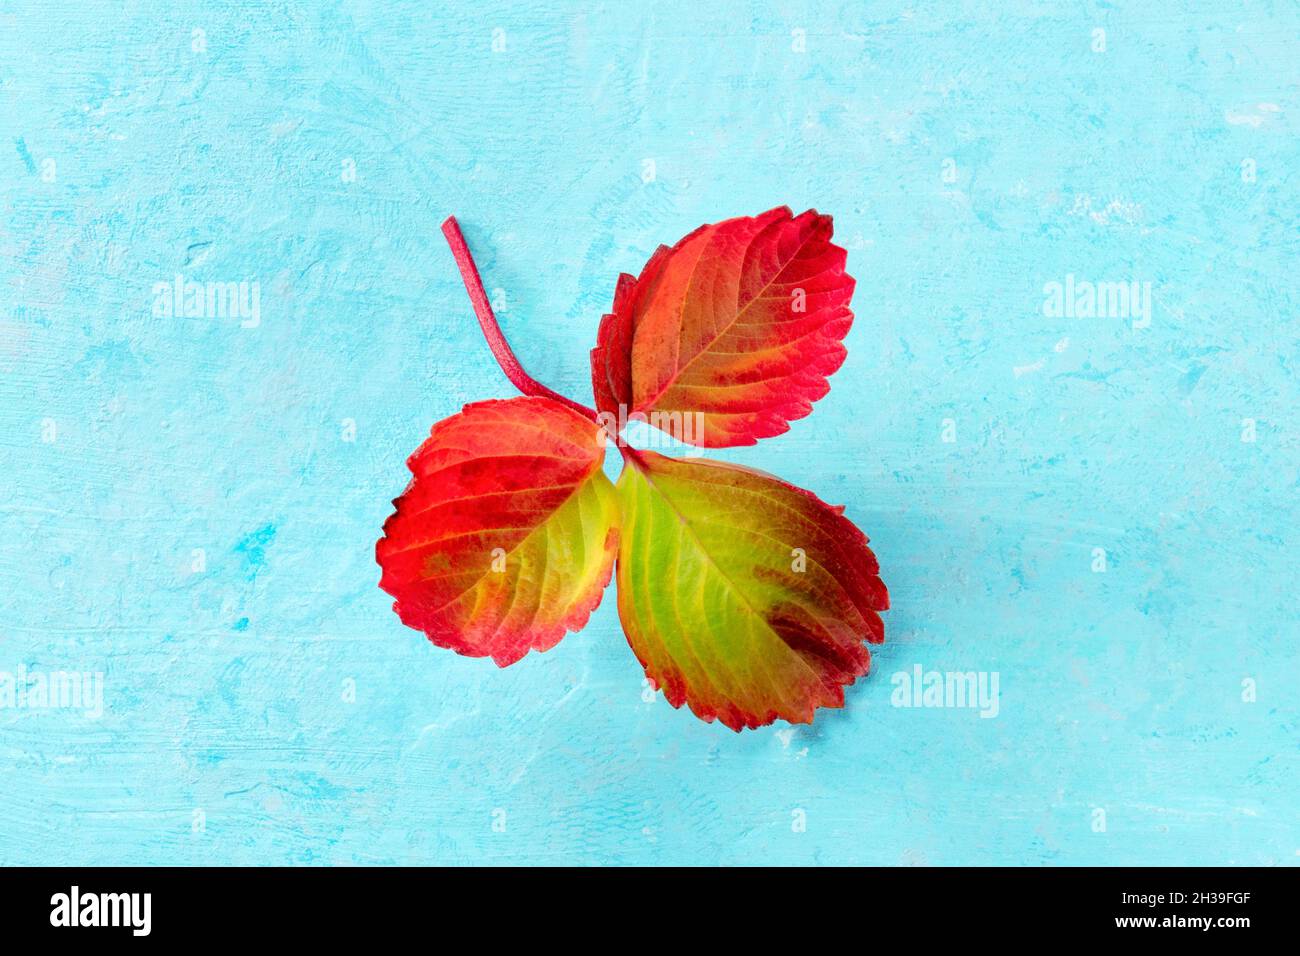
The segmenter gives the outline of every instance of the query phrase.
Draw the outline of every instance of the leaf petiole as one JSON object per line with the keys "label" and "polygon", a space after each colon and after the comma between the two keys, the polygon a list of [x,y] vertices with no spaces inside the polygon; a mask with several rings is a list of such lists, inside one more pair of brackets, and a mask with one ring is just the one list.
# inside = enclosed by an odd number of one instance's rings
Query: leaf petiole
{"label": "leaf petiole", "polygon": [[[546,397],[556,401],[599,423],[600,418],[596,410],[570,399],[535,380],[525,371],[510,346],[494,314],[475,263],[455,216],[449,216],[441,227],[458,267],[479,323],[492,354],[510,382],[525,395]],[[606,431],[627,462],[643,466],[644,462],[641,455],[607,427]]]}
{"label": "leaf petiole", "polygon": [[540,383],[528,375],[513,352],[496,319],[472,256],[455,217],[450,215],[441,227],[457,264],[481,328],[494,357],[511,383],[525,395],[546,397],[559,402],[593,420],[597,420],[597,411],[572,400]]}

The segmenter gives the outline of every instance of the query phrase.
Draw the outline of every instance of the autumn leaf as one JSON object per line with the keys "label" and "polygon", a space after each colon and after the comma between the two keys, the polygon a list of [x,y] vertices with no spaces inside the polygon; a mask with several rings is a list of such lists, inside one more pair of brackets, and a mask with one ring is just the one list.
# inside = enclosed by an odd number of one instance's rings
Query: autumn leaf
{"label": "autumn leaf", "polygon": [[[784,431],[829,389],[826,379],[843,362],[853,280],[844,273],[845,251],[831,244],[831,217],[782,209],[700,228],[671,248],[660,247],[637,279],[623,275],[591,356],[596,410],[553,391],[527,375],[497,323],[464,237],[453,217],[442,225],[489,347],[505,375],[527,398],[475,403],[436,425],[408,463],[413,476],[375,549],[385,589],[401,619],[441,646],[506,665],[584,625],[611,576],[617,555],[618,611],[627,639],[648,677],[672,705],[738,730],[776,721],[810,722],[817,707],[842,707],[845,688],[870,670],[868,643],[881,643],[888,596],[866,536],[835,507],[769,474],[717,461],[675,459],[629,447],[620,431],[636,415],[690,443],[710,447],[749,444]],[[602,472],[605,438],[613,439],[626,463],[616,488]],[[704,429],[681,427],[698,419]]]}
{"label": "autumn leaf", "polygon": [[604,435],[594,422],[548,397],[530,397],[474,403],[437,425],[407,463],[414,477],[384,527],[375,555],[383,571],[380,586],[397,600],[393,606],[404,623],[425,632],[433,643],[468,656],[491,656],[500,667],[515,662],[531,650],[548,650],[567,632],[583,628],[610,578],[617,545],[617,506],[613,487],[603,472]]}
{"label": "autumn leaf", "polygon": [[878,612],[888,607],[888,596],[866,537],[836,509],[810,493],[756,470],[709,460],[684,461],[639,451],[625,468],[617,486],[623,524],[617,570],[619,615],[630,644],[649,676],[675,708],[684,702],[703,720],[716,718],[734,730],[766,724],[779,717],[793,723],[810,722],[816,707],[843,705],[843,688],[868,671],[871,657],[864,642],[881,643],[885,632]]}
{"label": "autumn leaf", "polygon": [[832,218],[811,210],[794,217],[786,206],[755,217],[741,217],[701,227],[670,248],[660,246],[636,279],[623,274],[616,287],[613,311],[602,319],[592,359],[593,387],[599,412],[622,423],[639,417],[690,444],[707,447],[745,446],[789,430],[789,422],[809,415],[813,403],[829,391],[828,377],[840,367],[846,354],[842,341],[853,320],[848,307],[855,281],[845,273],[846,250],[832,244]]}

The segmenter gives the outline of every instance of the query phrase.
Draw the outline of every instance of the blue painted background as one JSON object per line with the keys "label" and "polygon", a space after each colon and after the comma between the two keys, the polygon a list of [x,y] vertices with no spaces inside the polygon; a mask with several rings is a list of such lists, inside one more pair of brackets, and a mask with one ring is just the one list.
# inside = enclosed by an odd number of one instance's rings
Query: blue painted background
{"label": "blue painted background", "polygon": [[[411,3],[2,3],[0,12],[0,669],[103,671],[105,713],[0,709],[0,863],[475,863],[1292,864],[1297,863],[1297,587],[1300,19],[1295,3],[868,3]],[[700,223],[785,203],[832,212],[858,282],[848,360],[812,416],[778,439],[718,456],[771,470],[838,503],[871,535],[895,603],[872,675],[813,725],[733,734],[647,696],[609,595],[585,631],[505,671],[437,649],[399,623],[377,582],[372,546],[428,427],[469,401],[512,393],[487,351],[437,225],[458,215],[520,357],[542,382],[589,402],[587,353],[618,276]],[[914,667],[999,673],[1000,714],[891,707],[890,675]],[[180,274],[196,281],[259,282],[261,322],[154,316],[153,286]],[[1152,322],[1044,315],[1044,284],[1077,279],[1152,282]]]}

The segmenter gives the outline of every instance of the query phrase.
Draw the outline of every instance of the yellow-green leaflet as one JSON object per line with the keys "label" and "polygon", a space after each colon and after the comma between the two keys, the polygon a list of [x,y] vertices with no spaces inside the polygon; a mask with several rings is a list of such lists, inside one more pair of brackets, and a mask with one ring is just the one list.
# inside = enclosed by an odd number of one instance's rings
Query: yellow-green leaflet
{"label": "yellow-green leaflet", "polygon": [[685,702],[703,720],[719,719],[731,729],[760,726],[777,718],[808,723],[817,707],[843,705],[843,687],[869,671],[870,655],[864,643],[883,641],[883,625],[877,612],[888,607],[887,594],[865,536],[841,512],[810,493],[759,471],[708,460],[677,460],[644,451],[633,456],[617,484],[623,526],[617,568],[619,613],[630,644],[651,678],[675,708]]}

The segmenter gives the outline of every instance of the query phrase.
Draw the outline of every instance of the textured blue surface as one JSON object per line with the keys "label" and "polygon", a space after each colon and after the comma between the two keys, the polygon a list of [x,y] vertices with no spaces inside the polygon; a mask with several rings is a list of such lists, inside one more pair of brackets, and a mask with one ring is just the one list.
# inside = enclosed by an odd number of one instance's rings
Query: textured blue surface
{"label": "textured blue surface", "polygon": [[[419,3],[205,4],[3,3],[0,18],[0,672],[102,672],[104,714],[37,706],[0,708],[0,863],[475,863],[1294,864],[1297,860],[1297,490],[1300,18],[1295,3],[743,4]],[[848,360],[812,416],[761,447],[724,453],[840,501],[872,538],[895,602],[872,675],[811,726],[731,734],[647,693],[608,596],[585,631],[506,670],[437,649],[399,623],[377,583],[372,546],[428,427],[469,401],[512,393],[484,345],[437,224],[458,215],[518,353],[539,380],[589,402],[587,353],[618,276],[698,224],[783,203],[832,212],[858,282]],[[893,707],[891,676],[921,668],[999,674],[999,713]],[[155,286],[179,275],[198,282],[258,282],[259,321],[155,315]],[[1046,315],[1044,288],[1066,280],[1151,283],[1151,319]]]}

